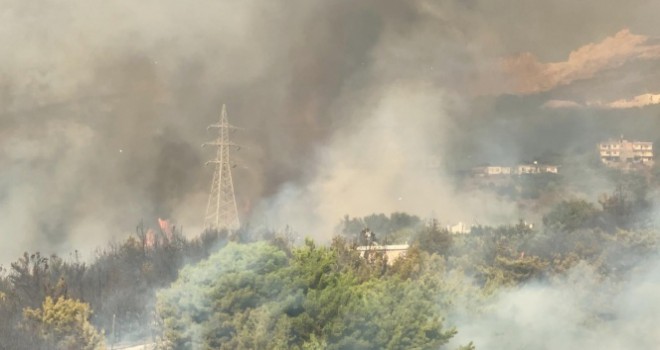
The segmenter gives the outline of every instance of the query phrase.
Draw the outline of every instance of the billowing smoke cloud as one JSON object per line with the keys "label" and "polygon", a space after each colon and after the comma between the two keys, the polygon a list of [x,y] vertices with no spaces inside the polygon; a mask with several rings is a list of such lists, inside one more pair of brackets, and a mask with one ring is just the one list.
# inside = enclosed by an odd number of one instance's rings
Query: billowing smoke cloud
{"label": "billowing smoke cloud", "polygon": [[353,111],[367,118],[335,133],[327,145],[318,154],[319,164],[310,171],[311,179],[302,186],[289,186],[256,214],[256,220],[265,219],[267,224],[281,227],[287,224],[307,235],[312,234],[319,238],[330,238],[335,226],[344,215],[365,216],[373,213],[402,211],[428,217],[434,216],[448,222],[510,222],[517,219],[519,214],[513,203],[506,203],[491,194],[459,191],[455,186],[451,176],[444,169],[443,150],[447,143],[447,135],[454,129],[446,114],[449,101],[441,89],[420,81],[402,81],[374,92],[363,100],[364,108]]}
{"label": "billowing smoke cloud", "polygon": [[507,59],[504,63],[505,70],[516,77],[516,91],[523,93],[535,93],[549,90],[558,86],[567,85],[574,81],[591,78],[603,70],[620,67],[633,60],[660,60],[660,45],[650,43],[649,38],[643,35],[636,35],[625,29],[598,43],[591,43],[571,52],[566,61],[547,63],[540,62],[538,58],[529,52]]}
{"label": "billowing smoke cloud", "polygon": [[3,0],[1,42],[8,50],[0,59],[0,158],[4,171],[0,174],[1,258],[7,262],[24,250],[67,251],[76,248],[84,251],[130,231],[142,219],[154,226],[158,217],[176,219],[195,234],[201,223],[210,173],[200,167],[208,156],[198,146],[213,136],[205,133],[205,126],[215,121],[222,102],[228,105],[230,121],[246,130],[232,135],[243,145],[235,175],[239,206],[245,219],[259,199],[280,193],[282,184],[305,184],[318,159],[314,156],[337,130],[348,130],[366,117],[356,112],[363,96],[370,96],[382,86],[395,86],[400,78],[435,85],[443,81],[463,81],[467,65],[456,58],[463,56],[460,32],[426,13],[422,2],[371,1],[360,4],[299,1],[282,5],[260,1],[209,2],[186,4],[170,1],[121,2],[73,1],[65,3]]}
{"label": "billowing smoke cloud", "polygon": [[620,99],[612,102],[588,101],[584,104],[568,100],[550,100],[544,103],[542,107],[549,108],[586,108],[584,107],[607,109],[618,109],[639,108],[656,104],[660,104],[660,94],[654,94],[648,93],[646,94],[639,95],[629,99]]}
{"label": "billowing smoke cloud", "polygon": [[[154,226],[158,217],[174,217],[190,227],[201,224],[209,174],[201,165],[210,154],[203,154],[199,144],[213,137],[205,133],[205,126],[216,121],[222,103],[228,103],[231,121],[250,131],[242,156],[249,170],[237,170],[236,179],[242,207],[269,191],[273,191],[284,178],[294,177],[298,172],[289,162],[306,154],[309,141],[296,136],[315,126],[317,120],[301,116],[295,91],[308,91],[308,99],[326,95],[332,84],[313,75],[316,67],[303,72],[292,70],[291,59],[320,64],[321,51],[307,47],[308,38],[333,48],[335,40],[319,40],[329,26],[305,32],[300,29],[312,25],[317,5],[304,2],[283,7],[257,1],[206,2],[202,4],[185,4],[172,1],[121,2],[78,1],[62,2],[2,1],[0,43],[7,49],[0,59],[0,185],[0,261],[10,261],[27,249],[49,252],[85,251],[131,231],[141,219]],[[323,116],[323,107],[307,107],[308,114]],[[345,67],[340,63],[327,66],[328,75]],[[319,126],[318,139],[328,132]]]}
{"label": "billowing smoke cloud", "polygon": [[585,106],[577,102],[568,100],[550,100],[545,102],[542,106],[545,108],[582,108]]}
{"label": "billowing smoke cloud", "polygon": [[[0,261],[11,261],[25,250],[66,252],[76,248],[84,251],[129,232],[141,219],[155,227],[157,218],[173,218],[191,236],[200,228],[211,174],[201,166],[209,155],[198,146],[212,137],[204,128],[216,120],[222,103],[227,103],[230,122],[246,129],[231,136],[242,145],[234,175],[242,218],[260,221],[273,205],[297,214],[297,206],[285,200],[288,194],[309,195],[322,228],[337,215],[406,209],[446,220],[486,218],[497,202],[473,205],[452,187],[452,172],[487,159],[496,163],[498,155],[516,160],[568,142],[548,136],[537,109],[541,102],[496,96],[473,99],[486,91],[502,91],[509,78],[501,74],[500,60],[517,52],[533,51],[540,61],[552,61],[586,42],[596,42],[622,28],[631,27],[627,37],[641,42],[630,47],[636,58],[653,53],[654,43],[640,39],[655,36],[654,2],[621,5],[616,19],[602,2],[552,4],[566,11],[538,11],[547,21],[513,2],[503,5],[487,1],[308,1],[296,0],[281,4],[259,0],[185,3],[174,1],[36,1],[0,0],[0,44],[6,49],[0,59]],[[564,139],[591,127],[586,123],[561,134]],[[521,139],[511,133],[530,114]],[[342,194],[351,195],[340,204],[326,199]],[[586,28],[583,19],[588,15],[594,20]],[[469,210],[460,214],[454,202]],[[426,162],[441,168],[425,170]],[[535,1],[540,10],[551,5]],[[543,97],[570,100],[572,96]],[[502,216],[512,214],[505,205]],[[568,129],[561,122],[554,129]],[[565,76],[583,76],[572,71]]]}
{"label": "billowing smoke cloud", "polygon": [[473,341],[478,349],[616,349],[653,348],[660,341],[660,337],[655,327],[659,319],[660,271],[657,259],[653,259],[637,269],[621,284],[614,283],[586,265],[578,265],[566,276],[547,283],[531,283],[515,289],[502,292],[485,305],[482,313],[465,318],[456,318],[460,332],[453,341],[457,344],[468,339]]}
{"label": "billowing smoke cloud", "polygon": [[622,99],[611,102],[605,105],[608,108],[618,109],[633,108],[637,108],[656,104],[660,104],[660,94],[652,94],[649,93],[645,94],[636,96],[631,99]]}

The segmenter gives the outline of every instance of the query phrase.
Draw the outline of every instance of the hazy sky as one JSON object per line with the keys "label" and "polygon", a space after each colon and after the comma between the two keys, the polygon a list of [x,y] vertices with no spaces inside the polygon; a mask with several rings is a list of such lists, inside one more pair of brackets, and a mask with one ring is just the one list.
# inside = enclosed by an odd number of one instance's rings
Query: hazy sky
{"label": "hazy sky", "polygon": [[[192,236],[200,229],[211,173],[201,165],[212,155],[199,146],[212,137],[204,128],[216,120],[222,104],[226,102],[231,122],[246,129],[233,135],[244,147],[237,155],[235,178],[242,220],[271,221],[275,226],[302,216],[301,230],[330,226],[337,215],[402,210],[454,220],[469,217],[497,218],[516,214],[490,197],[473,204],[455,192],[451,179],[455,170],[482,162],[519,161],[548,152],[564,152],[587,147],[601,138],[622,134],[657,141],[660,111],[660,27],[657,20],[660,1],[435,1],[426,0],[316,1],[196,1],[0,0],[0,179],[0,262],[12,261],[24,251],[62,252],[91,249],[131,232],[142,219],[149,225],[158,217],[175,219]],[[441,169],[421,171],[430,158],[440,163]]]}

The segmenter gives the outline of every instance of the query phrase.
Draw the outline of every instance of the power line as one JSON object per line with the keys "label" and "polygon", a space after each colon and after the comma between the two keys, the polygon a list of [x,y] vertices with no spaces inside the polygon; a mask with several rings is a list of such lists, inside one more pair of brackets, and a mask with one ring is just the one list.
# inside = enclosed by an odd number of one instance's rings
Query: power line
{"label": "power line", "polygon": [[232,166],[230,160],[230,148],[239,146],[229,140],[229,131],[236,128],[228,123],[226,108],[223,104],[219,123],[209,125],[206,129],[218,129],[218,135],[216,140],[202,145],[202,147],[209,146],[216,147],[216,158],[206,162],[206,165],[213,164],[215,165],[205,217],[205,226],[210,229],[226,229],[232,231],[237,230],[240,226],[231,170]]}

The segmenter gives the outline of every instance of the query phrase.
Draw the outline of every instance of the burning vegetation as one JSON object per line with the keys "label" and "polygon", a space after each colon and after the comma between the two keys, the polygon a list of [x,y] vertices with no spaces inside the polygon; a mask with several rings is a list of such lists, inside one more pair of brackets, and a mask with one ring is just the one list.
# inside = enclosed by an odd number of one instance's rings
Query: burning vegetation
{"label": "burning vegetation", "polygon": [[[66,258],[27,254],[3,271],[0,281],[0,300],[2,349],[98,348],[135,342],[162,349],[309,348],[347,349],[460,348],[499,348],[505,344],[519,344],[520,323],[515,314],[499,314],[502,303],[518,303],[507,298],[513,293],[547,293],[551,296],[577,287],[580,293],[594,293],[590,305],[576,304],[571,320],[558,331],[570,333],[576,345],[586,341],[575,331],[607,335],[610,329],[628,321],[623,309],[610,304],[608,298],[626,298],[627,290],[648,282],[656,260],[659,235],[650,219],[653,210],[646,201],[621,188],[597,203],[580,200],[561,201],[543,217],[543,224],[536,228],[524,223],[500,226],[473,226],[469,234],[454,234],[434,220],[427,221],[404,213],[342,219],[331,245],[319,245],[309,238],[300,243],[297,234],[289,229],[279,232],[241,229],[227,241],[226,232],[208,231],[197,239],[187,240],[165,220],[158,220],[160,238],[152,239],[154,230],[139,227],[136,236],[97,252],[96,259],[86,264],[73,255]],[[481,335],[472,324],[485,321],[512,322],[511,328]],[[654,338],[641,336],[635,339],[618,339],[623,344],[651,344]],[[392,259],[386,250],[378,247],[406,246],[405,252]],[[541,338],[523,343],[535,347],[544,345]]]}
{"label": "burning vegetation", "polygon": [[655,349],[660,339],[655,327],[660,320],[659,204],[660,173],[654,150],[660,140],[660,32],[657,25],[658,1],[583,0],[579,2],[454,0],[268,1],[65,1],[2,0],[0,42],[4,50],[0,63],[0,350],[161,348],[166,349]]}

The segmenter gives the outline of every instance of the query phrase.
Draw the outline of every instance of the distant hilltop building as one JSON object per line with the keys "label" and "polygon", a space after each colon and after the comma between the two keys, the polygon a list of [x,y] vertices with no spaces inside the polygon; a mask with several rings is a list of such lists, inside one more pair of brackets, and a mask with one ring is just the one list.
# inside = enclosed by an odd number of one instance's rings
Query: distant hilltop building
{"label": "distant hilltop building", "polygon": [[598,147],[601,161],[606,165],[613,168],[631,168],[637,166],[652,166],[654,161],[653,150],[653,143],[648,141],[631,141],[625,140],[622,135],[621,139],[599,143]]}
{"label": "distant hilltop building", "polygon": [[514,175],[537,174],[547,173],[558,174],[559,170],[557,165],[546,165],[535,162],[531,164],[521,164],[514,166],[485,166],[473,168],[473,175],[483,177],[489,176]]}
{"label": "distant hilltop building", "polygon": [[469,225],[462,222],[459,222],[455,225],[447,225],[446,228],[447,231],[454,234],[468,234],[470,233],[472,229],[472,225]]}

